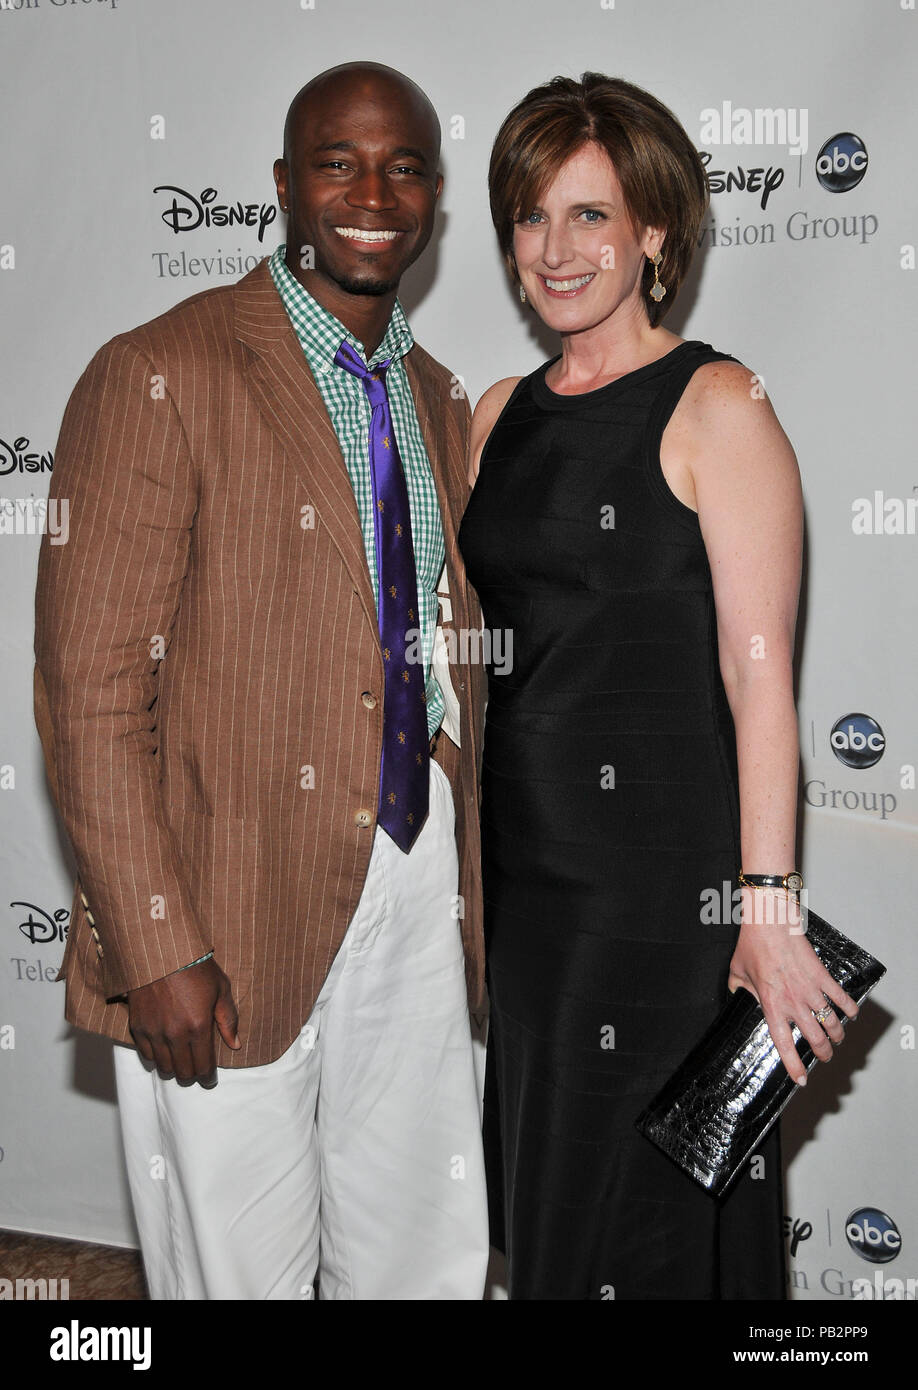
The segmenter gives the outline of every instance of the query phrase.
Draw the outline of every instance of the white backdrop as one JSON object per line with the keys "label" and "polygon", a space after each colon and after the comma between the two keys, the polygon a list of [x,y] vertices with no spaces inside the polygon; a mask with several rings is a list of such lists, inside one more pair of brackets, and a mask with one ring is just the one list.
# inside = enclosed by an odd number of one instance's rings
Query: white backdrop
{"label": "white backdrop", "polygon": [[[644,85],[673,108],[708,159],[716,190],[693,275],[666,326],[734,354],[761,376],[797,452],[805,485],[808,549],[800,622],[799,710],[803,769],[802,863],[813,908],[884,959],[890,972],[830,1067],[818,1067],[784,1120],[793,1296],[829,1300],[852,1298],[851,1280],[918,1276],[918,1205],[910,1158],[915,1139],[914,934],[916,806],[916,523],[905,503],[918,496],[913,437],[916,347],[914,92],[917,22],[913,0],[694,0],[502,0],[385,0],[193,0],[0,0],[2,127],[0,470],[4,698],[0,756],[0,1226],[135,1244],[121,1160],[109,1046],[63,1025],[63,984],[54,984],[71,899],[71,867],[47,793],[31,709],[32,608],[38,536],[28,531],[28,501],[45,497],[62,409],[80,372],[101,343],[205,287],[232,280],[284,238],[271,175],[289,99],[318,70],[349,59],[370,58],[402,69],[429,92],[443,123],[445,185],[434,243],[404,282],[402,298],[419,341],[464,378],[473,402],[494,379],[529,371],[557,349],[519,306],[501,268],[487,211],[486,162],[499,121],[528,88],[552,75],[594,68]],[[712,144],[704,110],[807,112],[807,149],[797,156],[784,143],[738,144],[729,122]],[[203,189],[217,190],[210,204],[251,204],[255,225],[182,228]],[[866,534],[856,530],[857,498],[870,501]]]}

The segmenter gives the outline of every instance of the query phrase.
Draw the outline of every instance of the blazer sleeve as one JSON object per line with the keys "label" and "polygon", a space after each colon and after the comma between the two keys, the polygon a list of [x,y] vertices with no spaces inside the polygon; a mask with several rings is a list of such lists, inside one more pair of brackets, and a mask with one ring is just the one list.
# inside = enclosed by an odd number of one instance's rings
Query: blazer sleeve
{"label": "blazer sleeve", "polygon": [[88,366],[67,404],[56,452],[50,494],[67,513],[64,544],[52,544],[47,528],[41,542],[36,595],[35,712],[53,793],[74,848],[82,894],[92,916],[106,995],[110,998],[167,975],[212,949],[192,906],[187,879],[163,806],[155,729],[159,663],[170,640],[189,560],[198,492],[193,462],[179,415],[158,369],[124,336],[103,346]]}

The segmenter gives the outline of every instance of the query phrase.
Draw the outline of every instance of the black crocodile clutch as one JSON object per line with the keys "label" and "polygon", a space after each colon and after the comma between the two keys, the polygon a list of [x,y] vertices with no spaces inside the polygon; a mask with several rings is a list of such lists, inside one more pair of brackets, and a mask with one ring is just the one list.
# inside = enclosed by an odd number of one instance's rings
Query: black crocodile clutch
{"label": "black crocodile clutch", "polygon": [[[790,1079],[770,1035],[761,1007],[750,992],[739,987],[706,1033],[635,1122],[639,1132],[654,1143],[713,1196],[722,1197],[799,1087]],[[831,926],[810,909],[805,914],[807,939],[831,975],[859,1004],[886,972],[886,967]],[[792,1025],[793,1038],[808,1073],[818,1060],[796,1025]],[[843,1027],[848,1019],[836,1009]]]}

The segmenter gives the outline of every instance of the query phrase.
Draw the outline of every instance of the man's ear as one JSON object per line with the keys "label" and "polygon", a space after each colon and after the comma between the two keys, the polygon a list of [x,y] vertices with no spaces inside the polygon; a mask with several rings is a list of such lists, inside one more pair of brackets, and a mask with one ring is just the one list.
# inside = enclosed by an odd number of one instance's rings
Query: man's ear
{"label": "man's ear", "polygon": [[282,157],[275,160],[273,167],[273,175],[276,187],[279,201],[282,207],[286,204],[288,187],[288,168],[286,162]]}

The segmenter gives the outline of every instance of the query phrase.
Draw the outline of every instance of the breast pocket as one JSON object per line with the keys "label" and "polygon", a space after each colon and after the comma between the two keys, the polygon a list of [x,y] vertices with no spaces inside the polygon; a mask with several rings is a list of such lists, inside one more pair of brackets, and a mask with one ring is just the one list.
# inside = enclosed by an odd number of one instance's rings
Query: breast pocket
{"label": "breast pocket", "polygon": [[187,870],[192,901],[205,935],[213,944],[215,961],[230,979],[236,1004],[251,991],[253,977],[260,856],[258,825],[256,821],[212,816],[197,812],[186,812],[171,823],[181,846],[182,861]]}

